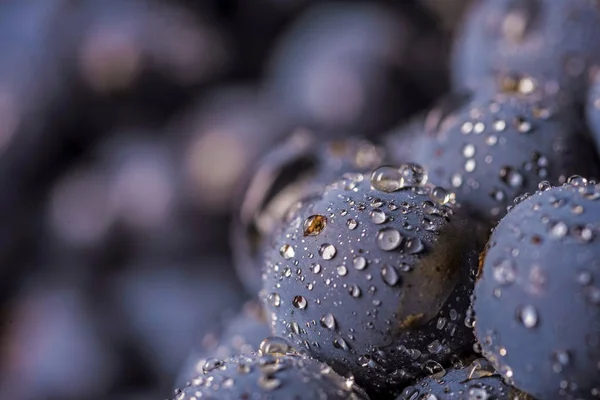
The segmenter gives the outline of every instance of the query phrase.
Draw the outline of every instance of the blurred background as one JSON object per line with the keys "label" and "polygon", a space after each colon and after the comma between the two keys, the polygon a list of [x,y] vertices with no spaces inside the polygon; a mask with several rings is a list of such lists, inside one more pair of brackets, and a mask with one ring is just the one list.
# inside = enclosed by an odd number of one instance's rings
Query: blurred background
{"label": "blurred background", "polygon": [[0,9],[0,398],[13,400],[132,399],[159,399],[171,396],[176,376],[192,350],[209,342],[255,293],[247,291],[234,269],[230,242],[232,219],[260,157],[300,128],[311,130],[318,141],[355,135],[375,141],[433,103],[448,87],[448,56],[453,32],[457,30],[468,0],[360,1],[281,0],[3,0]]}

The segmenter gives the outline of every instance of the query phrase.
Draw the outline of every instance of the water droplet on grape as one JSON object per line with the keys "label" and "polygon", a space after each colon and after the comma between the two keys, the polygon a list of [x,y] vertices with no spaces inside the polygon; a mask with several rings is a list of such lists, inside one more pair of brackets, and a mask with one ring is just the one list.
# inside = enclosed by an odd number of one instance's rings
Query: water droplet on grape
{"label": "water droplet on grape", "polygon": [[313,215],[309,217],[304,221],[304,236],[315,236],[321,233],[325,229],[327,222],[326,217],[321,215]]}
{"label": "water droplet on grape", "polygon": [[330,260],[334,258],[336,254],[337,250],[336,249],[333,245],[328,243],[325,243],[321,245],[319,249],[319,253],[322,258],[326,260]]}
{"label": "water droplet on grape", "polygon": [[292,246],[288,244],[283,244],[280,248],[280,253],[283,258],[287,260],[292,258],[295,256],[295,252]]}
{"label": "water droplet on grape", "polygon": [[334,317],[331,313],[327,313],[320,318],[320,322],[322,326],[328,329],[333,330],[335,329],[336,325],[336,321]]}
{"label": "water droplet on grape", "polygon": [[520,309],[518,314],[521,322],[526,328],[530,329],[535,327],[538,323],[538,315],[537,311],[534,307],[530,305],[526,305]]}
{"label": "water droplet on grape", "polygon": [[305,309],[307,306],[307,300],[302,296],[295,296],[292,301],[293,306],[300,309]]}
{"label": "water droplet on grape", "polygon": [[377,233],[376,241],[379,248],[385,251],[391,251],[399,247],[402,241],[402,237],[399,231],[393,228],[384,228]]}
{"label": "water droplet on grape", "polygon": [[386,265],[382,267],[381,272],[382,277],[385,283],[390,286],[394,286],[399,282],[400,278],[395,269],[388,265]]}

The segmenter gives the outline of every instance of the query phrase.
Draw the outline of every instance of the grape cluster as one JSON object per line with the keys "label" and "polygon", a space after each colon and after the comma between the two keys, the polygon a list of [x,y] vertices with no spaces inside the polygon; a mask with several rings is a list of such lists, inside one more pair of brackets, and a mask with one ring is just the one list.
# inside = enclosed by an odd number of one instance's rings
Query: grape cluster
{"label": "grape cluster", "polygon": [[0,398],[20,400],[199,399],[579,400],[600,398],[600,126],[600,3],[596,0],[325,0],[106,0],[35,0],[0,4],[0,199]]}

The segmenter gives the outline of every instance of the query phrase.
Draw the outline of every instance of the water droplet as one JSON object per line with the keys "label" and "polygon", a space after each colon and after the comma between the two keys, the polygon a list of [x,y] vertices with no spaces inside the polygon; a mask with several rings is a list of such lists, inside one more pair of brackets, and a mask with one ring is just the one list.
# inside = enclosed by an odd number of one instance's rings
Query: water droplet
{"label": "water droplet", "polygon": [[266,375],[261,375],[258,380],[258,383],[260,387],[266,391],[271,391],[276,389],[280,387],[282,383],[279,379],[276,378],[272,375],[268,375],[264,374]]}
{"label": "water droplet", "polygon": [[506,127],[506,122],[503,120],[496,120],[493,125],[494,130],[497,132],[503,132]]}
{"label": "water droplet", "polygon": [[367,367],[370,365],[371,361],[371,357],[368,355],[362,355],[361,357],[360,355],[357,361],[359,365],[363,367]]}
{"label": "water droplet", "polygon": [[350,191],[356,189],[358,185],[356,181],[345,181],[345,190]]}
{"label": "water droplet", "polygon": [[443,329],[446,324],[447,320],[447,319],[443,317],[439,317],[436,324],[437,329],[441,330],[442,329]]}
{"label": "water droplet", "polygon": [[440,379],[447,373],[441,364],[433,360],[428,360],[422,364],[420,367],[435,379]]}
{"label": "water droplet", "polygon": [[355,284],[351,284],[349,287],[349,292],[351,296],[355,298],[359,298],[361,295],[361,289]]}
{"label": "water droplet", "polygon": [[410,163],[412,164],[404,164],[400,166],[398,170],[400,173],[401,178],[400,180],[401,188],[408,187],[418,186],[423,185],[427,182],[428,178],[427,171],[420,165]]}
{"label": "water droplet", "polygon": [[439,340],[435,340],[433,341],[427,345],[428,351],[432,354],[438,354],[443,348],[443,347]]}
{"label": "water droplet", "polygon": [[476,166],[476,161],[473,159],[468,159],[465,163],[464,167],[465,171],[469,172],[473,172],[475,170]]}
{"label": "water droplet", "polygon": [[299,296],[295,296],[292,301],[293,306],[300,309],[305,309],[307,306],[307,301],[303,296],[297,295]]}
{"label": "water droplet", "polygon": [[185,394],[182,389],[176,389],[174,390],[175,400],[185,400]]}
{"label": "water droplet", "polygon": [[336,270],[338,275],[343,276],[347,275],[348,271],[346,267],[343,265],[339,265]]}
{"label": "water droplet", "polygon": [[473,329],[475,326],[476,321],[473,315],[469,315],[469,313],[467,313],[467,315],[465,317],[464,323],[466,327]]}
{"label": "water droplet", "polygon": [[385,214],[381,209],[377,208],[377,209],[371,211],[370,215],[371,219],[372,222],[376,224],[381,224],[385,222],[387,218]]}
{"label": "water droplet", "polygon": [[297,322],[293,321],[294,322],[290,323],[289,327],[288,327],[290,331],[297,335],[300,334],[300,328]]}
{"label": "water droplet", "polygon": [[574,176],[570,176],[567,180],[567,183],[573,186],[577,187],[586,186],[588,183],[587,179],[581,176],[577,175],[572,175]]}
{"label": "water droplet", "polygon": [[396,191],[402,188],[402,174],[399,169],[393,167],[387,166],[381,166],[373,171],[371,178],[371,185],[374,189],[389,193]]}
{"label": "water droplet", "polygon": [[440,205],[444,205],[454,200],[455,196],[455,194],[451,192],[448,192],[445,188],[435,186],[432,190],[430,196],[430,198]]}
{"label": "water droplet", "polygon": [[478,135],[484,132],[485,128],[485,124],[481,122],[478,122],[474,124],[474,133]]}
{"label": "water droplet", "polygon": [[505,193],[501,190],[499,189],[494,189],[490,194],[490,195],[494,200],[498,202],[502,202],[505,198],[506,197]]}
{"label": "water droplet", "polygon": [[573,235],[577,238],[583,241],[588,242],[592,240],[593,238],[593,232],[590,228],[586,227],[575,227],[573,230]]}
{"label": "water droplet", "polygon": [[484,388],[476,387],[472,387],[470,388],[469,389],[468,396],[467,400],[488,400],[489,396],[488,391]]}
{"label": "water droplet", "polygon": [[315,236],[321,233],[325,229],[327,222],[326,217],[321,215],[313,215],[309,217],[304,221],[304,236]]}
{"label": "water droplet", "polygon": [[528,121],[522,117],[517,117],[515,120],[515,124],[519,133],[527,133],[531,131],[532,129],[532,124]]}
{"label": "water droplet", "polygon": [[551,184],[547,181],[543,181],[538,184],[538,190],[544,192],[551,189],[552,188]]}
{"label": "water droplet", "polygon": [[381,199],[377,198],[374,198],[370,203],[371,207],[375,208],[379,208],[383,206],[384,204],[384,203]]}
{"label": "water droplet", "polygon": [[505,365],[503,365],[502,367],[501,365],[499,372],[503,374],[504,376],[510,380],[513,376],[513,371],[509,366]]}
{"label": "water droplet", "polygon": [[549,164],[549,162],[547,158],[546,157],[539,154],[535,153],[535,157],[534,159],[539,167],[547,167]]}
{"label": "water droplet", "polygon": [[550,230],[550,236],[555,239],[559,239],[565,237],[568,231],[568,226],[562,221],[555,224],[554,224]]}
{"label": "water droplet", "polygon": [[[529,77],[518,76],[514,74],[509,74],[501,77],[500,83],[500,87],[502,91],[506,93],[521,94],[530,94],[536,89],[536,84],[534,80]],[[504,22],[516,23],[517,19],[511,18],[518,14],[509,13]],[[519,22],[524,20],[518,19]],[[523,2],[527,0],[520,0]]]}
{"label": "water droplet", "polygon": [[279,307],[281,303],[281,299],[279,294],[277,293],[271,293],[268,297],[268,299],[267,299],[269,303],[270,304],[275,307]]}
{"label": "water droplet", "polygon": [[350,230],[354,230],[357,226],[358,224],[356,220],[351,218],[347,220],[347,226]]}
{"label": "water droplet", "polygon": [[600,289],[596,287],[592,286],[590,286],[585,289],[585,295],[588,302],[594,305],[600,305]]}
{"label": "water droplet", "polygon": [[463,149],[462,153],[465,158],[472,158],[475,154],[475,150],[476,152],[475,146],[471,144],[466,144],[463,148]]}
{"label": "water droplet", "polygon": [[280,248],[280,253],[283,258],[287,260],[292,258],[295,256],[295,252],[292,246],[288,244],[283,244]]}
{"label": "water droplet", "polygon": [[530,305],[526,305],[519,310],[519,318],[522,324],[528,329],[533,328],[538,324],[538,315],[537,311],[534,307]]}
{"label": "water droplet", "polygon": [[344,382],[344,386],[343,389],[346,391],[353,391],[355,387],[355,378],[353,376],[347,377]]}
{"label": "water droplet", "polygon": [[422,352],[417,349],[406,349],[406,353],[412,358],[410,359],[416,360],[421,356]]}
{"label": "water droplet", "polygon": [[321,245],[319,249],[319,253],[322,258],[326,260],[330,260],[335,257],[337,251],[335,247],[331,244],[327,243],[325,243]]}
{"label": "water droplet", "polygon": [[409,272],[413,270],[413,268],[410,264],[406,263],[400,263],[398,267],[402,272]]}
{"label": "water droplet", "polygon": [[455,309],[451,309],[449,313],[450,318],[452,321],[456,321],[458,317],[458,313]]}
{"label": "water droplet", "polygon": [[406,243],[405,248],[408,254],[417,254],[423,252],[425,248],[424,244],[422,240],[418,238],[410,238]]}
{"label": "water droplet", "polygon": [[311,269],[315,274],[319,274],[321,272],[321,268],[320,264],[313,264],[311,265]]}
{"label": "water droplet", "polygon": [[430,201],[424,201],[421,206],[425,214],[432,215],[438,215],[440,214],[439,210],[435,205],[435,204]]}
{"label": "water droplet", "polygon": [[565,367],[570,363],[570,355],[568,351],[564,351],[560,350],[562,351],[555,351],[552,355],[552,367],[554,372],[558,373],[562,372]]}
{"label": "water droplet", "polygon": [[331,330],[334,330],[336,326],[336,321],[334,317],[331,313],[327,313],[320,318],[320,325],[324,327]]}
{"label": "water droplet", "polygon": [[425,230],[433,232],[436,232],[439,228],[433,221],[428,218],[423,218],[422,223],[423,226]]}
{"label": "water droplet", "polygon": [[367,262],[365,258],[361,256],[358,256],[353,259],[353,265],[355,269],[359,270],[363,270],[366,268],[367,264]]}
{"label": "water droplet", "polygon": [[222,383],[222,386],[226,388],[232,388],[235,382],[234,379],[229,377],[230,378],[226,378]]}
{"label": "water droplet", "polygon": [[452,175],[451,182],[452,186],[456,188],[460,187],[462,185],[463,181],[462,175],[458,173],[456,173]]}
{"label": "water droplet", "polygon": [[388,265],[384,265],[381,270],[381,274],[384,281],[384,282],[390,286],[394,286],[399,282],[400,278],[395,269],[392,267]]}
{"label": "water droplet", "polygon": [[503,260],[493,266],[493,277],[495,281],[502,285],[506,285],[510,284],[514,282],[516,278],[516,271],[514,266],[512,262],[508,260]]}
{"label": "water droplet", "polygon": [[337,338],[333,340],[333,346],[336,348],[341,349],[347,351],[349,350],[349,348],[346,342],[343,338]]}
{"label": "water droplet", "polygon": [[461,126],[461,130],[462,134],[466,135],[471,133],[473,129],[473,123],[469,121],[465,121]]}
{"label": "water droplet", "polygon": [[506,166],[500,169],[500,178],[507,184],[511,187],[516,188],[522,187],[524,183],[524,178],[522,174],[518,171],[511,167]]}
{"label": "water droplet", "polygon": [[399,247],[402,241],[402,237],[399,231],[393,228],[384,228],[377,233],[376,241],[379,248],[385,251],[391,251]]}
{"label": "water droplet", "polygon": [[216,358],[208,358],[205,362],[202,367],[202,370],[205,374],[214,370],[224,365],[223,361]]}
{"label": "water droplet", "polygon": [[523,94],[531,94],[536,88],[536,82],[530,77],[523,77],[519,80],[518,87],[518,91]]}
{"label": "water droplet", "polygon": [[498,140],[497,136],[493,135],[491,135],[486,138],[486,144],[489,146],[493,146],[497,144]]}
{"label": "water droplet", "polygon": [[580,285],[585,286],[591,284],[593,279],[592,274],[588,271],[584,270],[577,272],[576,280]]}
{"label": "water droplet", "polygon": [[285,339],[278,337],[267,337],[260,343],[258,352],[260,356],[267,355],[285,355],[290,352],[291,348],[289,344]]}

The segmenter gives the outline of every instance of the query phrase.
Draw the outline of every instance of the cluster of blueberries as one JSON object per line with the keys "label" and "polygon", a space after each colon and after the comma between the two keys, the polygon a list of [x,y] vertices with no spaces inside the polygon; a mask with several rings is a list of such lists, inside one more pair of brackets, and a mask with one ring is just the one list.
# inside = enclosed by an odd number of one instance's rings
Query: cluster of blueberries
{"label": "cluster of blueberries", "polygon": [[600,400],[600,182],[600,8],[600,0],[33,0],[0,2],[0,292],[0,400],[121,400],[168,398],[175,400],[292,400],[333,399],[434,400]]}

